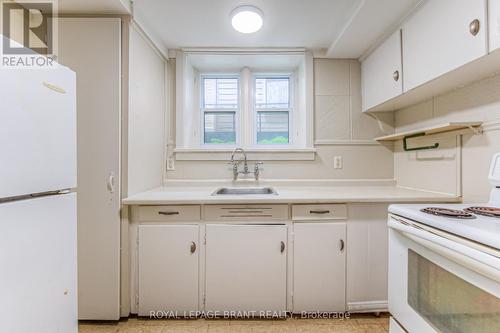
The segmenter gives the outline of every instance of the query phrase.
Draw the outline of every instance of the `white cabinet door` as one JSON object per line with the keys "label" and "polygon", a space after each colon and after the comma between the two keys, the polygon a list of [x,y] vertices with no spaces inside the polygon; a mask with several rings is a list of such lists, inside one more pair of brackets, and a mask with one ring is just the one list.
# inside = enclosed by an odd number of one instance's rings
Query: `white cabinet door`
{"label": "white cabinet door", "polygon": [[347,255],[347,298],[348,310],[352,312],[387,311],[388,287],[388,238],[387,215],[388,204],[349,204],[349,220],[347,224],[347,237],[349,244]]}
{"label": "white cabinet door", "polygon": [[[403,44],[404,92],[408,91],[416,87],[465,64],[487,54],[486,32],[487,28],[486,15],[486,0],[465,1],[447,0],[428,0],[417,11],[402,27]],[[474,32],[471,26],[476,19],[478,23],[478,31]]]}
{"label": "white cabinet door", "polygon": [[294,244],[293,287],[293,309],[295,313],[304,311],[309,312],[335,312],[345,311],[346,307],[346,242],[346,223],[306,223],[294,223]]}
{"label": "white cabinet door", "polygon": [[490,52],[496,50],[500,48],[500,0],[489,0],[488,8],[489,14],[489,48]]}
{"label": "white cabinet door", "polygon": [[120,316],[120,153],[120,132],[121,112],[120,108],[121,88],[121,20],[117,18],[59,18],[59,61],[76,72],[77,85],[77,148],[78,208],[78,284],[79,320],[117,320]]}
{"label": "white cabinet door", "polygon": [[140,225],[139,230],[139,247],[138,251],[139,275],[139,316],[149,316],[151,311],[169,311],[176,312],[178,316],[191,316],[189,312],[198,310],[199,246],[199,227],[195,225]]}
{"label": "white cabinet door", "polygon": [[206,311],[254,311],[257,317],[261,311],[286,311],[287,237],[287,227],[283,225],[207,225],[206,230]]}
{"label": "white cabinet door", "polygon": [[389,100],[403,93],[402,79],[401,38],[401,32],[399,30],[391,36],[368,57],[362,63],[362,94],[363,112],[373,107]]}

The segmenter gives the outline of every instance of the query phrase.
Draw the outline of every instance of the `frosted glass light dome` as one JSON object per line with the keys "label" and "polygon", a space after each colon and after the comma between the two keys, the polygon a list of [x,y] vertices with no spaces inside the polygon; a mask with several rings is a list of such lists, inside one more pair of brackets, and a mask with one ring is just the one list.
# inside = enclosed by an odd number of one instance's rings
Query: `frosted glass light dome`
{"label": "frosted glass light dome", "polygon": [[239,32],[247,34],[256,32],[260,30],[263,24],[263,15],[261,10],[256,7],[252,6],[240,6],[233,10],[231,14],[231,23],[234,29]]}

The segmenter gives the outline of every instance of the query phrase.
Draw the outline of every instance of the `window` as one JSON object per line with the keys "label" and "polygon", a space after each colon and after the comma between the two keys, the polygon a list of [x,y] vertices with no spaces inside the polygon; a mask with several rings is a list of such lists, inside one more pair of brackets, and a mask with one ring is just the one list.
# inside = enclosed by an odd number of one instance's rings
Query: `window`
{"label": "window", "polygon": [[227,159],[227,154],[237,147],[245,148],[252,157],[265,160],[313,160],[315,155],[313,113],[313,60],[312,53],[305,50],[293,49],[273,49],[268,50],[262,49],[235,50],[209,49],[188,49],[177,51],[175,57],[175,102],[170,112],[175,116],[175,139],[171,141],[174,146],[175,158],[181,160],[214,160]]}
{"label": "window", "polygon": [[290,76],[275,77],[269,76],[265,77],[255,76],[255,95],[254,97],[257,122],[256,131],[257,144],[290,144],[290,114],[291,110],[290,93]]}
{"label": "window", "polygon": [[221,144],[232,145],[236,144],[237,133],[236,132],[236,120],[239,107],[239,79],[236,77],[220,77],[202,76],[202,95],[201,108],[203,112],[203,142],[206,144]]}

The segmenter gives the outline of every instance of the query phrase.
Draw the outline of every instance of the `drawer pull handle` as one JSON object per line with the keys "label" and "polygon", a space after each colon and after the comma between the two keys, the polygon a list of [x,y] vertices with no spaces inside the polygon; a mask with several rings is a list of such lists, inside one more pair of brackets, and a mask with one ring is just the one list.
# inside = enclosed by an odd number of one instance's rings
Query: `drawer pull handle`
{"label": "drawer pull handle", "polygon": [[177,211],[159,211],[158,214],[161,215],[171,216],[174,215],[179,215],[179,212]]}
{"label": "drawer pull handle", "polygon": [[282,240],[281,242],[281,252],[282,254],[285,250],[285,244]]}
{"label": "drawer pull handle", "polygon": [[345,248],[345,244],[344,240],[341,239],[340,242],[340,252],[343,252]]}
{"label": "drawer pull handle", "polygon": [[480,22],[477,18],[470,23],[469,28],[471,35],[475,36],[479,33],[480,29]]}
{"label": "drawer pull handle", "polygon": [[329,214],[330,212],[330,210],[312,210],[311,209],[310,214]]}
{"label": "drawer pull handle", "polygon": [[195,242],[191,242],[190,250],[191,254],[194,254],[196,252],[197,246]]}

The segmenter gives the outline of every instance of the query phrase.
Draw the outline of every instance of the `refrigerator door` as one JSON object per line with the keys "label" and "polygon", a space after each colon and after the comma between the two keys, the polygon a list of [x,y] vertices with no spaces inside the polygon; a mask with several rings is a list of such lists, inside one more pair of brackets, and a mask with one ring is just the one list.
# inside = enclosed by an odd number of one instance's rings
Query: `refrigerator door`
{"label": "refrigerator door", "polygon": [[76,204],[76,193],[61,195],[49,196],[0,204],[0,331],[12,333],[76,333],[78,329],[77,316],[77,275]]}
{"label": "refrigerator door", "polygon": [[0,166],[0,198],[13,197],[76,187],[76,120],[75,73],[64,66],[58,66],[53,69],[16,69],[2,70],[0,74],[0,100],[2,104],[0,111],[0,154],[2,162]]}

